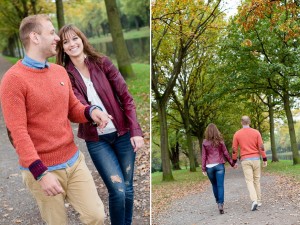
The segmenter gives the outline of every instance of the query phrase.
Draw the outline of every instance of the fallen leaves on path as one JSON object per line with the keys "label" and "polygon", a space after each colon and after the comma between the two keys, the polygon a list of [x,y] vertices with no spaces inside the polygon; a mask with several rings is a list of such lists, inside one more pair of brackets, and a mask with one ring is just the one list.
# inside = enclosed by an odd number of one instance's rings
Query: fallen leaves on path
{"label": "fallen leaves on path", "polygon": [[209,183],[208,179],[207,181],[195,182],[191,181],[183,185],[178,185],[177,181],[164,183],[164,185],[156,185],[154,188],[152,185],[152,192],[151,196],[152,202],[152,217],[157,216],[157,214],[164,212],[174,200],[182,198],[188,195],[196,194],[205,190],[205,189]]}
{"label": "fallen leaves on path", "polygon": [[[275,188],[272,188],[273,191],[274,201],[278,201],[280,199],[287,199],[290,201],[286,201],[286,204],[290,204],[292,203],[296,205],[298,209],[299,214],[300,212],[300,181],[299,181],[294,178],[289,176],[289,177],[281,175],[275,175],[276,179],[275,181],[276,183]],[[274,174],[271,175],[274,176]],[[272,187],[267,187],[270,188]]]}

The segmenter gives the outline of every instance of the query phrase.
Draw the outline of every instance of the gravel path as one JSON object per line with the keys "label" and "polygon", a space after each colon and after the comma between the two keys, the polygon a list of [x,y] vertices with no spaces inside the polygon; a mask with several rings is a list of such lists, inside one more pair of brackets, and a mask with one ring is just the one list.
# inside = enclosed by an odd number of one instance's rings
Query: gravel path
{"label": "gravel path", "polygon": [[[22,182],[22,178],[18,164],[18,158],[16,153],[9,141],[7,136],[6,129],[3,119],[1,107],[0,105],[0,225],[10,225],[14,224],[27,225],[44,225],[40,216],[38,208],[34,200]],[[149,225],[150,221],[150,167],[149,160],[150,156],[149,151],[149,147],[145,146],[144,148],[138,151],[134,179],[135,193],[133,225]],[[100,196],[104,204],[107,218],[105,224],[110,224],[108,212],[108,194],[103,182],[95,168],[87,151],[84,141],[76,137],[75,137],[75,143],[85,156],[86,162],[93,176]],[[79,221],[77,212],[72,207],[67,205],[67,210],[69,218],[69,225],[82,225]],[[10,63],[0,56],[0,80],[5,72],[11,67]],[[73,132],[76,136],[77,132],[77,125],[72,123]]]}
{"label": "gravel path", "polygon": [[188,196],[174,202],[170,206],[167,211],[163,212],[151,220],[153,225],[203,225],[207,224],[220,225],[242,224],[269,225],[295,225],[300,224],[300,187],[299,182],[294,182],[292,188],[285,188],[282,179],[289,179],[286,178],[268,175],[263,175],[261,180],[262,198],[263,205],[255,211],[250,210],[251,205],[241,166],[237,170],[227,169],[225,177],[225,203],[224,208],[225,214],[219,214],[213,195],[210,184],[204,192],[197,194]]}

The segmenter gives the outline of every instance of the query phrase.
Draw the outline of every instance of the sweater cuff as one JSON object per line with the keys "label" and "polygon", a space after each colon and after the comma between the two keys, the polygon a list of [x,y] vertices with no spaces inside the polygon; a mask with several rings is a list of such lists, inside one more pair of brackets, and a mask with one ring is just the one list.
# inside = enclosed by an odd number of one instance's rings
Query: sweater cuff
{"label": "sweater cuff", "polygon": [[96,105],[91,105],[86,107],[84,112],[85,116],[89,122],[94,122],[91,116],[93,110],[97,108],[101,111],[103,111],[101,107]]}
{"label": "sweater cuff", "polygon": [[41,160],[37,160],[33,162],[29,167],[29,169],[32,174],[36,180],[37,180],[40,175],[44,173],[47,169],[47,167],[43,164]]}
{"label": "sweater cuff", "polygon": [[237,160],[233,160],[233,164],[234,166],[237,162]]}
{"label": "sweater cuff", "polygon": [[90,108],[93,106],[87,106],[84,111],[84,114],[86,118],[89,122],[93,122],[93,121],[90,115]]}
{"label": "sweater cuff", "polygon": [[263,157],[263,161],[267,161],[267,160],[266,156],[264,159]]}

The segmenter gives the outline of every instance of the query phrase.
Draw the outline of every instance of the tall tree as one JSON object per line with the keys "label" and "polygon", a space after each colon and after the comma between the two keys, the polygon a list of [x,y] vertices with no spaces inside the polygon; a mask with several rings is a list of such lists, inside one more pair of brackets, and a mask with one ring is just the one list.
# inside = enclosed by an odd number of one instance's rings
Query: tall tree
{"label": "tall tree", "polygon": [[[176,83],[177,78],[181,71],[182,66],[188,54],[188,51],[194,47],[195,40],[200,39],[210,25],[213,23],[219,12],[218,9],[220,1],[195,1],[191,0],[183,1],[178,0],[174,1],[166,0],[153,2],[152,9],[152,82],[152,89],[154,97],[153,103],[157,111],[160,124],[162,166],[163,170],[163,180],[172,180],[173,177],[170,165],[170,159],[169,152],[167,116],[166,113],[167,103]],[[195,165],[190,166],[195,168]]]}
{"label": "tall tree", "polygon": [[[276,93],[282,100],[288,124],[294,164],[300,164],[300,156],[297,144],[296,136],[292,112],[294,97],[300,96],[299,88],[300,84],[299,64],[300,62],[299,58],[300,54],[299,46],[300,40],[300,32],[299,16],[300,11],[299,2],[290,0],[281,0],[277,1],[265,0],[253,0],[245,3],[241,9],[241,16],[239,21],[243,28],[246,34],[252,34],[252,38],[257,44],[255,54],[259,58],[263,58],[261,65],[265,69],[264,74],[267,75],[268,87]],[[253,48],[250,42],[248,47]]]}
{"label": "tall tree", "polygon": [[135,75],[132,68],[128,51],[123,34],[120,18],[119,12],[117,7],[116,0],[105,0],[106,10],[108,18],[110,30],[112,37],[114,48],[115,51],[118,64],[118,67],[122,75],[126,78],[130,77],[134,77]]}
{"label": "tall tree", "polygon": [[65,25],[64,13],[63,0],[57,0],[55,1],[56,3],[56,14],[57,18],[58,28],[59,29]]}

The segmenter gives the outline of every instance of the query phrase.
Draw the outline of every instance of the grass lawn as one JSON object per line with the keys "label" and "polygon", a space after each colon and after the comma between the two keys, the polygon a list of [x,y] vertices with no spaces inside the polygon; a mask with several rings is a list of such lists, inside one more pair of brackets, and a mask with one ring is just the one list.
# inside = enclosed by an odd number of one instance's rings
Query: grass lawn
{"label": "grass lawn", "polygon": [[176,181],[168,182],[162,182],[162,172],[156,172],[151,174],[152,178],[152,184],[153,186],[158,185],[166,185],[169,183],[177,183],[178,185],[183,184],[183,185],[189,183],[195,183],[200,181],[207,180],[207,177],[203,176],[200,167],[197,167],[196,170],[198,172],[190,172],[189,169],[184,169],[172,171],[173,176],[175,180]]}
{"label": "grass lawn", "polygon": [[262,170],[264,170],[264,171],[281,175],[285,175],[293,177],[298,180],[300,180],[300,164],[296,165],[293,165],[293,161],[291,160],[281,160],[278,162],[268,162],[268,166]]}
{"label": "grass lawn", "polygon": [[14,64],[20,59],[18,58],[6,56],[3,56],[5,59],[13,64]]}
{"label": "grass lawn", "polygon": [[[141,38],[146,37],[150,37],[150,29],[147,25],[147,27],[141,27],[139,31],[137,30],[132,30],[127,32],[123,31],[124,38],[125,40],[130,39]],[[106,42],[111,42],[112,40],[112,38],[110,34],[106,35],[108,36],[94,37],[89,38],[89,42],[92,44],[94,44]]]}
{"label": "grass lawn", "polygon": [[136,105],[137,116],[143,131],[146,132],[150,132],[150,65],[148,64],[143,64],[133,63],[132,66],[136,76],[135,78],[128,78],[126,81],[128,88],[134,99],[134,101]]}

